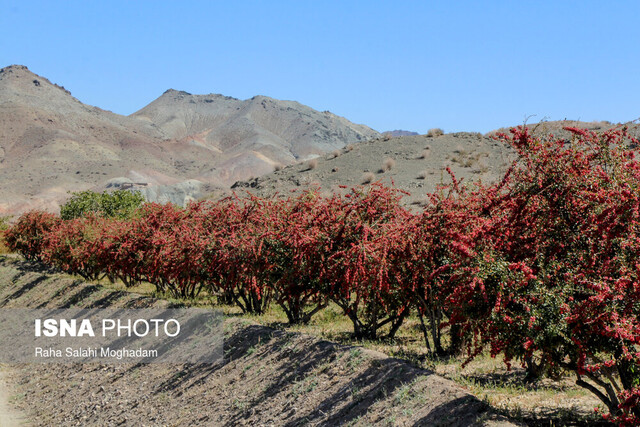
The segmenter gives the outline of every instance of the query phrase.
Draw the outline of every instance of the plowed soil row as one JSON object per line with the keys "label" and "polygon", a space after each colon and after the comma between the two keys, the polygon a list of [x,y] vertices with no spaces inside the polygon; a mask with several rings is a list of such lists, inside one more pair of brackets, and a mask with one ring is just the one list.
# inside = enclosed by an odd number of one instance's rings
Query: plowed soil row
{"label": "plowed soil row", "polygon": [[[358,347],[344,346],[306,335],[277,330],[255,324],[241,317],[229,317],[224,320],[225,356],[222,362],[212,365],[140,364],[52,364],[6,365],[6,378],[12,386],[11,405],[26,414],[32,424],[38,426],[90,426],[123,425],[129,426],[246,425],[256,426],[339,425],[387,425],[394,426],[443,425],[459,426],[478,425],[514,425],[492,413],[487,405],[467,393],[453,382],[385,355]],[[47,270],[38,264],[15,259],[0,259],[0,308],[45,308],[150,307],[167,306],[169,302],[100,286]]]}

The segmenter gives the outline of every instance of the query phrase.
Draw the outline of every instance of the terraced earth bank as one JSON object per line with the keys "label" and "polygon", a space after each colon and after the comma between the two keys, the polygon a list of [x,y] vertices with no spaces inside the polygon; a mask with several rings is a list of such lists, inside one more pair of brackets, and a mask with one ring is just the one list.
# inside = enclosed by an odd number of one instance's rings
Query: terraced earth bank
{"label": "terraced earth bank", "polygon": [[[268,328],[239,317],[229,317],[224,320],[225,356],[222,362],[214,365],[124,364],[113,365],[79,364],[4,365],[0,367],[11,391],[7,404],[11,409],[23,412],[34,426],[105,426],[109,425],[140,426],[217,426],[226,425],[277,426],[316,425],[462,426],[475,425],[502,426],[515,425],[493,413],[487,405],[467,393],[459,386],[426,370],[418,369],[402,361],[365,349],[340,345],[305,335]],[[115,307],[128,308],[167,307],[169,302],[131,293],[119,291],[46,270],[42,266],[15,258],[0,258],[0,308],[84,308]]]}

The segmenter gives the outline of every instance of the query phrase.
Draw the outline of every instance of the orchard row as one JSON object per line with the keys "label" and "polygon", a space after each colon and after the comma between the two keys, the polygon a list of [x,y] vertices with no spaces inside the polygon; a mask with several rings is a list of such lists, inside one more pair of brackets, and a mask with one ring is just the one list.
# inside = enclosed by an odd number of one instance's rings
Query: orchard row
{"label": "orchard row", "polygon": [[501,137],[519,156],[498,184],[464,186],[451,174],[453,183],[430,195],[430,202],[418,213],[401,206],[402,192],[377,184],[324,198],[314,189],[289,198],[236,197],[217,202],[194,203],[185,208],[147,203],[128,218],[108,218],[96,215],[67,220],[40,211],[24,214],[4,236],[10,248],[26,256],[93,281],[104,276],[130,286],[142,281],[152,283],[159,291],[190,299],[203,291],[240,306],[244,312],[261,313],[272,303],[281,306],[291,323],[304,323],[333,301],[353,323],[355,337],[393,336],[412,312],[420,316],[428,348],[439,355],[466,350],[471,358],[487,348],[494,355],[503,354],[506,363],[518,359],[533,379],[569,370],[576,374],[576,383],[596,394],[609,409],[608,417],[623,425],[637,425],[640,418],[640,166],[632,149],[637,142],[621,128],[598,134],[570,127],[571,140],[534,137],[520,127]]}

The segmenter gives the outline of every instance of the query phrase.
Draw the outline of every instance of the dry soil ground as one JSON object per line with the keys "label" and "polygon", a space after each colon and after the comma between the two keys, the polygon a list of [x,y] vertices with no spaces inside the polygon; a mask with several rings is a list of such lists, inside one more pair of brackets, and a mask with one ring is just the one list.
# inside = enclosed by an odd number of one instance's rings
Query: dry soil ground
{"label": "dry soil ground", "polygon": [[6,374],[4,367],[0,367],[0,426],[5,427],[9,427],[26,426],[30,424],[25,415],[10,403],[11,399],[14,395],[10,386],[5,378]]}
{"label": "dry soil ground", "polygon": [[[383,425],[396,426],[443,425],[456,426],[479,425],[515,425],[493,413],[488,405],[469,394],[460,386],[429,371],[377,352],[359,347],[341,345],[306,335],[260,326],[244,318],[230,316],[225,319],[225,357],[221,363],[214,365],[121,364],[117,365],[83,364],[10,365],[7,377],[12,386],[11,407],[23,411],[35,426],[81,426],[124,425],[128,426],[237,425],[293,426],[298,425]],[[41,266],[16,259],[0,259],[0,308],[135,307],[166,306],[169,302],[127,292],[118,291],[44,270]]]}

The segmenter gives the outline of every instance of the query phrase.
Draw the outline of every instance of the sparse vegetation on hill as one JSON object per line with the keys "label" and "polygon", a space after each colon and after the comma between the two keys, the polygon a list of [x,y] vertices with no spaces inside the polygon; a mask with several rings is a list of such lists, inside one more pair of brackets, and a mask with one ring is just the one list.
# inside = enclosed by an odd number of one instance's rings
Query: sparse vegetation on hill
{"label": "sparse vegetation on hill", "polygon": [[[392,185],[409,193],[402,201],[406,206],[425,199],[425,195],[434,191],[439,184],[450,183],[450,179],[444,168],[449,166],[457,177],[465,182],[470,182],[480,179],[484,182],[496,182],[506,170],[514,155],[514,150],[503,142],[469,133],[446,134],[436,139],[422,135],[398,137],[385,142],[382,138],[356,144],[351,151],[342,150],[338,157],[331,156],[317,157],[318,163],[315,169],[309,170],[305,163],[290,166],[279,173],[264,175],[251,182],[237,182],[232,189],[239,192],[246,190],[262,197],[269,197],[277,193],[283,195],[295,190],[299,192],[305,190],[310,182],[317,182],[324,191],[333,191],[342,192],[341,185],[350,187],[363,184],[363,174],[369,172],[374,175],[370,182],[379,180],[387,185]],[[470,158],[482,160],[487,167],[481,170],[482,161],[469,167],[451,161],[452,156],[457,156],[453,151],[457,145],[462,145]],[[378,173],[385,169],[384,160],[388,158],[396,162],[390,170]],[[422,171],[428,172],[429,179],[415,180]]]}
{"label": "sparse vegetation on hill", "polygon": [[[275,164],[292,165],[299,159],[327,153],[340,147],[378,137],[379,133],[365,126],[352,123],[346,119],[330,113],[321,113],[294,101],[283,101],[260,96],[243,101],[221,95],[193,95],[180,91],[170,90],[141,110],[130,116],[123,116],[83,104],[68,92],[21,66],[11,66],[0,69],[0,193],[0,215],[19,213],[34,208],[56,211],[65,200],[67,191],[93,190],[102,191],[114,179],[127,179],[150,186],[178,186],[187,180],[197,180],[202,185],[225,190],[236,181],[271,173]],[[155,196],[153,189],[147,188],[149,194]],[[161,195],[155,201],[165,201]],[[202,195],[194,193],[193,199]]]}

